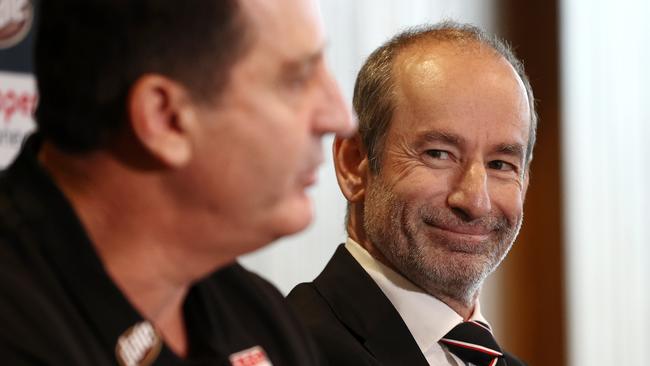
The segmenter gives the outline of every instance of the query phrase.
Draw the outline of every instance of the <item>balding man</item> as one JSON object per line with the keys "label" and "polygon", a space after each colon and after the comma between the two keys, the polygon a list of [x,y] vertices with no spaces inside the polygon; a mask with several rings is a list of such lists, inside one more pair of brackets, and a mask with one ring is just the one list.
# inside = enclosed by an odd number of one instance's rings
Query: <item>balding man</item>
{"label": "balding man", "polygon": [[479,293],[484,280],[500,263],[511,247],[520,229],[536,127],[533,93],[521,63],[503,42],[471,26],[447,22],[401,33],[372,53],[360,71],[355,88],[354,105],[360,120],[359,132],[355,137],[335,139],[334,157],[339,185],[348,202],[347,229],[349,238],[336,252],[322,273],[311,283],[298,285],[288,297],[334,365],[519,365],[523,363],[499,348],[479,307]]}

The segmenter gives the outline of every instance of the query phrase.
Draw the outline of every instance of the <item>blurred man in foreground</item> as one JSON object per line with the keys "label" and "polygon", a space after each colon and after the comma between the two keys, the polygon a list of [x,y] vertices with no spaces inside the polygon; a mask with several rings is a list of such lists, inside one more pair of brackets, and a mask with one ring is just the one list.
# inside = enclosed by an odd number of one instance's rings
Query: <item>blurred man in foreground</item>
{"label": "blurred man in foreground", "polygon": [[335,139],[334,157],[339,185],[348,202],[347,228],[349,240],[340,246],[322,273],[311,283],[298,285],[288,296],[334,365],[521,365],[520,361],[501,350],[480,310],[478,297],[483,282],[507,254],[520,228],[535,136],[536,121],[533,93],[521,63],[504,43],[474,27],[448,22],[401,33],[376,50],[361,69],[355,86],[354,105],[359,117],[359,133],[352,137]]}
{"label": "blurred man in foreground", "polygon": [[177,1],[173,0],[95,1],[43,1],[35,51],[36,74],[41,99],[37,112],[37,133],[28,140],[17,159],[0,180],[0,363],[10,365],[42,364],[55,365],[309,365],[318,363],[314,347],[273,286],[235,264],[236,257],[270,243],[273,239],[302,230],[311,220],[311,203],[304,190],[315,182],[316,170],[322,159],[320,141],[325,133],[349,134],[354,129],[338,89],[323,60],[323,30],[316,5],[310,0],[210,0]]}

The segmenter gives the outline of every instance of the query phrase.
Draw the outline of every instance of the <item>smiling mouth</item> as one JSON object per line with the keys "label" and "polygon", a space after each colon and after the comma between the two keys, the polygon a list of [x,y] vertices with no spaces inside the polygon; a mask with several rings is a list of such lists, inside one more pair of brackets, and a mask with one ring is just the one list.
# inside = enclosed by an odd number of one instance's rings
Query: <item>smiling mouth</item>
{"label": "smiling mouth", "polygon": [[[477,228],[471,227],[466,228],[456,227],[448,227],[431,224],[426,224],[439,235],[447,239],[451,242],[461,242],[471,244],[481,245],[490,239],[491,232],[493,231],[478,227]],[[473,253],[473,251],[460,249],[456,251]]]}
{"label": "smiling mouth", "polygon": [[426,225],[433,227],[440,230],[461,235],[480,236],[487,236],[493,232],[495,228],[491,228],[486,224],[464,225],[458,225],[443,223],[445,222],[441,220],[429,219],[422,219]]}

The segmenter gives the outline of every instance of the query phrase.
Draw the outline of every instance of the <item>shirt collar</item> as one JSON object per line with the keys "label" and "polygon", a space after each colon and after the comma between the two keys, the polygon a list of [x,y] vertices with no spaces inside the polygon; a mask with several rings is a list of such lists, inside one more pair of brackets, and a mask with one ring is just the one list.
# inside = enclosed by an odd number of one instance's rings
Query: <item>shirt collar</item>
{"label": "shirt collar", "polygon": [[[399,313],[421,350],[425,351],[431,347],[437,345],[439,340],[458,324],[463,322],[463,318],[442,301],[428,294],[403,276],[383,264],[370,255],[364,248],[349,237],[346,242],[345,247],[356,260],[377,284]],[[481,313],[479,301],[477,300],[474,311],[469,320],[478,320],[488,324]]]}

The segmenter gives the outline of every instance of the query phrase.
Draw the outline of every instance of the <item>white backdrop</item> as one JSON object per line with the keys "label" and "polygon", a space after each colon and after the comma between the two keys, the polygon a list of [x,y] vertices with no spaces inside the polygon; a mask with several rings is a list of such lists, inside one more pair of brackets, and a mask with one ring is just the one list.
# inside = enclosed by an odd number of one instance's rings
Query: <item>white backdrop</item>
{"label": "white backdrop", "polygon": [[595,1],[591,0],[563,0],[562,9],[564,135],[563,144],[567,258],[568,285],[567,289],[570,365],[650,365],[650,226],[648,211],[650,204],[650,63],[650,0]]}
{"label": "white backdrop", "polygon": [[[494,31],[496,8],[496,0],[412,0],[408,1],[388,0],[322,0],[321,7],[326,29],[329,35],[328,61],[333,72],[339,81],[346,96],[350,101],[357,72],[367,56],[378,46],[401,29],[426,22],[433,22],[448,18],[476,24],[490,31]],[[338,188],[331,161],[331,137],[324,142],[327,159],[320,170],[318,186],[311,191],[315,204],[316,220],[308,230],[293,237],[285,239],[241,259],[242,264],[269,279],[285,293],[300,282],[310,281],[321,271],[337,245],[345,240],[344,220],[345,210],[345,201]]]}

